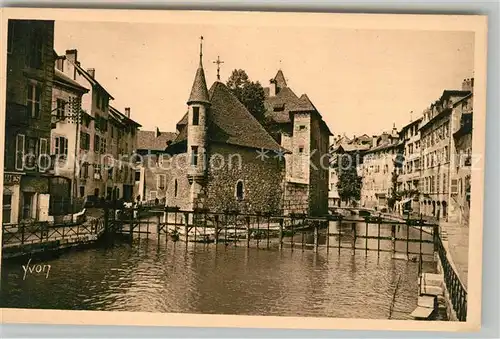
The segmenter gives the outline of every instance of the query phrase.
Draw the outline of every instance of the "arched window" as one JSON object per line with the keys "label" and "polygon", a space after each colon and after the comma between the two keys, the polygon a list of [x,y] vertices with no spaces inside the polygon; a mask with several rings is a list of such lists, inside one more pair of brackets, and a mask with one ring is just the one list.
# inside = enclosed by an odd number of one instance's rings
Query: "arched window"
{"label": "arched window", "polygon": [[243,200],[244,198],[244,188],[243,181],[241,180],[239,180],[236,185],[236,196],[237,200]]}
{"label": "arched window", "polygon": [[178,183],[176,178],[174,181],[174,197],[177,197],[178,189]]}

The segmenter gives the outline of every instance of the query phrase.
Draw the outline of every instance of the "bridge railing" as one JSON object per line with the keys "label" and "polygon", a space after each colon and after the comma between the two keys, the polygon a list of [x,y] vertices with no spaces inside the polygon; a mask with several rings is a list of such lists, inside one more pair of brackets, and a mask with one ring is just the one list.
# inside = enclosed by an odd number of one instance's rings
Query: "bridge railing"
{"label": "bridge railing", "polygon": [[45,222],[29,222],[14,224],[2,224],[2,248],[17,246],[21,246],[60,240],[77,239],[85,237],[91,240],[98,237],[104,230],[105,225],[103,218],[90,218],[84,222],[65,222],[61,223]]}
{"label": "bridge railing", "polygon": [[451,301],[454,310],[459,321],[466,321],[467,315],[467,290],[459,277],[449,258],[441,238],[439,234],[436,234],[435,239],[436,250],[437,250],[443,270],[444,279]]}
{"label": "bridge railing", "polygon": [[279,215],[268,212],[256,213],[242,213],[228,210],[217,212],[202,209],[190,210],[182,210],[176,207],[166,207],[163,213],[143,218],[132,207],[109,215],[121,216],[110,222],[119,233],[149,237],[156,233],[159,240],[162,236],[176,241],[231,244],[238,246],[266,247],[314,249],[325,248],[328,252],[330,248],[361,250],[374,250],[380,252],[402,253],[415,261],[419,254],[433,255],[433,237],[434,227],[422,220],[390,220],[383,217],[368,217],[329,215],[316,217],[304,214],[294,213]]}

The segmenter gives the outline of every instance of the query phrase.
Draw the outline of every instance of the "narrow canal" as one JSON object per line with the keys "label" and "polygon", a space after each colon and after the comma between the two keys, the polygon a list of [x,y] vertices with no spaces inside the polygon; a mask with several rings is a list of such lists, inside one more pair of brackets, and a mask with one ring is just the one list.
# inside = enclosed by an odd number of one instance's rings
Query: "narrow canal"
{"label": "narrow canal", "polygon": [[[321,249],[317,251],[285,248],[283,250],[248,248],[244,246],[204,244],[158,241],[154,233],[147,238],[136,239],[131,243],[117,242],[111,246],[68,252],[49,260],[32,259],[31,264],[51,264],[50,276],[29,274],[23,280],[23,261],[9,261],[2,264],[2,280],[0,296],[1,307],[52,309],[194,313],[215,314],[302,316],[385,319],[389,317],[392,298],[399,280],[391,319],[410,319],[409,314],[416,308],[418,293],[418,262],[392,259],[392,251],[384,252],[344,249]],[[340,240],[346,246],[352,242],[352,223],[332,227],[344,233]],[[362,234],[366,224],[355,224],[356,234]],[[424,271],[433,271],[433,262],[424,262]],[[381,242],[381,249],[391,249],[391,241]],[[369,239],[368,248],[376,248],[377,240]],[[361,238],[355,241],[362,248],[367,242]],[[332,244],[339,241],[337,236],[331,236],[329,240]],[[425,243],[424,251],[430,254],[433,250]],[[412,237],[420,236],[415,229],[410,229]],[[398,230],[398,236],[405,237],[406,231]],[[403,252],[406,244],[395,244]],[[309,243],[311,236],[306,234],[305,238]],[[420,245],[411,243],[413,250]],[[326,235],[320,242],[325,243]]]}

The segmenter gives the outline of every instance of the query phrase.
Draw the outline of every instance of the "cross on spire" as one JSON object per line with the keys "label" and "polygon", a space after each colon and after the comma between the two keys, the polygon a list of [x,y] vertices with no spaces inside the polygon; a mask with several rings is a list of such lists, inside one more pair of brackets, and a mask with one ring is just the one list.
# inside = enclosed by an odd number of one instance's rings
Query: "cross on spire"
{"label": "cross on spire", "polygon": [[223,61],[221,61],[219,56],[218,56],[216,61],[213,61],[213,63],[217,64],[217,80],[220,81],[220,65],[225,62]]}
{"label": "cross on spire", "polygon": [[203,36],[200,36],[200,67],[202,67],[202,57],[203,55],[202,51],[203,47]]}

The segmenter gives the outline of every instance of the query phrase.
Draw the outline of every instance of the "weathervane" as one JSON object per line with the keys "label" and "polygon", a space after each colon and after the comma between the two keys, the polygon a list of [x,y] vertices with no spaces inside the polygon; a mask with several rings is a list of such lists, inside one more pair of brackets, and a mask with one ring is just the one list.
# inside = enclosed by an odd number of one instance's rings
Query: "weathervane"
{"label": "weathervane", "polygon": [[216,61],[213,61],[213,63],[217,64],[217,80],[220,81],[220,65],[225,62],[223,61],[221,61],[219,56],[218,56]]}

